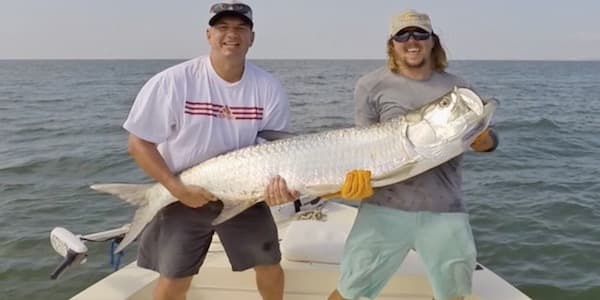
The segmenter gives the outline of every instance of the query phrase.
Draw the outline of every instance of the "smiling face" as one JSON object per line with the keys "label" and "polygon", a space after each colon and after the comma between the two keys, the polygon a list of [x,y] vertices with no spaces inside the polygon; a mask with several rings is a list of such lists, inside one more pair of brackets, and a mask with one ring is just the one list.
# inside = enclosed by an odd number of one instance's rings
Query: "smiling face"
{"label": "smiling face", "polygon": [[233,16],[224,16],[218,20],[207,30],[206,37],[211,49],[211,56],[213,56],[225,59],[240,60],[244,60],[248,49],[252,46],[254,39],[254,33],[250,25],[240,18]]}
{"label": "smiling face", "polygon": [[401,69],[420,69],[424,68],[429,69],[431,68],[432,54],[434,43],[433,39],[431,35],[426,39],[420,40],[415,39],[416,35],[424,31],[414,27],[410,27],[402,30],[398,33],[401,35],[408,32],[413,32],[406,41],[400,42],[393,38],[392,41],[393,52],[397,63]]}

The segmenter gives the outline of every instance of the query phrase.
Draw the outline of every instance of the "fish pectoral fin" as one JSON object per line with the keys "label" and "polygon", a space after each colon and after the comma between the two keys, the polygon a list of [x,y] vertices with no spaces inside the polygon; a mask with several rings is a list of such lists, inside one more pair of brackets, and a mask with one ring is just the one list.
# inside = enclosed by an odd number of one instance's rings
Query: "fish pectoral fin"
{"label": "fish pectoral fin", "polygon": [[441,158],[439,157],[443,157],[444,153],[442,149],[443,148],[438,145],[434,145],[436,146],[426,147],[415,147],[415,152],[416,152],[423,157],[434,160],[437,160]]}
{"label": "fish pectoral fin", "polygon": [[309,185],[304,187],[306,194],[312,195],[315,196],[321,196],[337,192],[342,188],[338,185],[332,184],[323,184],[321,185]]}
{"label": "fish pectoral fin", "polygon": [[393,170],[384,174],[379,175],[372,178],[371,182],[373,187],[380,187],[396,183],[405,179],[409,177],[411,171],[417,164],[417,162],[409,162],[399,168]]}
{"label": "fish pectoral fin", "polygon": [[218,216],[212,221],[212,225],[217,225],[222,223],[228,220],[244,211],[258,202],[258,200],[252,200],[248,201],[237,202],[235,205],[225,205]]}

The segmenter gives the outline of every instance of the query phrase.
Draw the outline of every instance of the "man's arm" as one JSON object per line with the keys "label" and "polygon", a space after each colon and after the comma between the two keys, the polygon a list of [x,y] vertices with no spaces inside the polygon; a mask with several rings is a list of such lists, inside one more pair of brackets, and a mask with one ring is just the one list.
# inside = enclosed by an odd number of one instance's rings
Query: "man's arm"
{"label": "man's arm", "polygon": [[158,151],[156,144],[144,140],[130,133],[128,140],[128,150],[131,156],[142,170],[152,178],[163,185],[171,194],[185,205],[191,207],[200,207],[211,201],[215,201],[216,197],[201,187],[183,184],[169,169],[164,160]]}

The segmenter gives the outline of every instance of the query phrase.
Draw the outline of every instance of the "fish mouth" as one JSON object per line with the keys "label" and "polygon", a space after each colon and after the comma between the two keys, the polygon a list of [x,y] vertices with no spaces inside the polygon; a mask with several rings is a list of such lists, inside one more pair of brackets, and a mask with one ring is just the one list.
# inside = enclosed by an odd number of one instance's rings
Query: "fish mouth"
{"label": "fish mouth", "polygon": [[478,116],[479,116],[483,115],[484,109],[484,104],[482,99],[475,93],[469,89],[463,88],[459,88],[456,92],[461,98],[467,107],[472,111]]}
{"label": "fish mouth", "polygon": [[465,142],[475,138],[478,134],[484,130],[486,126],[486,122],[484,121],[480,121],[482,122],[479,122],[463,136],[462,140]]}
{"label": "fish mouth", "polygon": [[494,98],[487,98],[489,99],[484,99],[484,104],[485,106],[492,105],[495,107],[499,105],[500,103],[500,101],[498,99]]}
{"label": "fish mouth", "polygon": [[484,114],[486,115],[482,120],[477,123],[469,130],[468,130],[461,140],[466,141],[473,139],[481,132],[487,127],[490,121],[492,112],[494,111],[497,106],[499,102],[497,99],[491,98],[489,99],[483,100],[485,104],[483,107],[482,115]]}

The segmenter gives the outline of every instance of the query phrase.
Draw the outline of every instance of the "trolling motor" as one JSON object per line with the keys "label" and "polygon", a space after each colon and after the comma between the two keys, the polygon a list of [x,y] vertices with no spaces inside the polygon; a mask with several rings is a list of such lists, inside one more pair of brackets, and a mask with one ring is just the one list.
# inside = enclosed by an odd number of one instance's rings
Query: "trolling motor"
{"label": "trolling motor", "polygon": [[55,251],[64,258],[61,264],[51,273],[50,278],[55,279],[59,278],[62,273],[70,266],[74,264],[84,264],[87,260],[87,253],[88,249],[84,242],[100,242],[111,241],[111,247],[110,251],[111,257],[111,263],[116,271],[120,263],[120,259],[124,253],[120,252],[115,258],[113,251],[129,230],[130,225],[126,224],[119,228],[86,235],[76,235],[66,229],[61,227],[57,227],[52,230],[50,234],[50,242]]}

